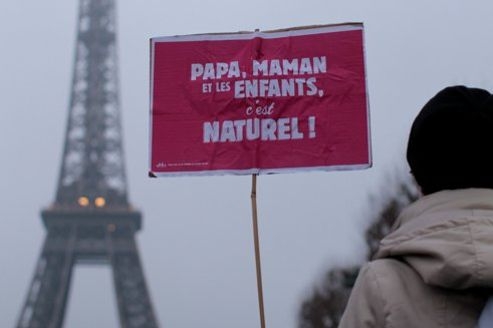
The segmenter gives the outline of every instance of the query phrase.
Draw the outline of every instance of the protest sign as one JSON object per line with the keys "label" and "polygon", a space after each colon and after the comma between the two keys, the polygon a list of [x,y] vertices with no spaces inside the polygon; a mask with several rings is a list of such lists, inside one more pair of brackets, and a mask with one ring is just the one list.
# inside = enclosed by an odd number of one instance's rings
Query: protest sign
{"label": "protest sign", "polygon": [[278,31],[160,37],[151,39],[150,146],[150,176],[221,174],[255,174],[317,169],[346,169],[365,168],[371,166],[368,107],[363,41],[363,24],[355,23],[282,30]]}

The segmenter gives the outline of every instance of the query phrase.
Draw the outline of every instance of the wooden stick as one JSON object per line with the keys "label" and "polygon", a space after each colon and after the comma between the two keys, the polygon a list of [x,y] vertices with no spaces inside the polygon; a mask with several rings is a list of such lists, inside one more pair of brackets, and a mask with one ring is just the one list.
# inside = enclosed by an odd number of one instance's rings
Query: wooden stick
{"label": "wooden stick", "polygon": [[263,297],[262,278],[261,271],[260,248],[259,244],[258,221],[257,213],[256,192],[256,186],[257,174],[252,174],[252,189],[251,194],[252,212],[253,228],[254,240],[255,256],[256,264],[257,286],[258,292],[259,312],[260,318],[261,328],[265,328],[265,321],[264,308]]}

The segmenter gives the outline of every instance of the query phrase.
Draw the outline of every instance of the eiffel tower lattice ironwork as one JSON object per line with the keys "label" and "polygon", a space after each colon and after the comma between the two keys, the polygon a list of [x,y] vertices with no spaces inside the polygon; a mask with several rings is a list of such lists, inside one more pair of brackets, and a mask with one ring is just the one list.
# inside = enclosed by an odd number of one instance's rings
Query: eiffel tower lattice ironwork
{"label": "eiffel tower lattice ironwork", "polygon": [[141,213],[133,208],[128,202],[120,119],[119,92],[117,65],[115,0],[79,0],[78,28],[69,111],[62,161],[55,200],[53,204],[42,211],[41,216],[47,233],[28,293],[17,324],[17,328],[55,328],[62,327],[73,268],[79,262],[99,263],[111,265],[121,326],[127,328],[143,327],[148,328],[158,327],[152,307],[134,235],[141,228]]}

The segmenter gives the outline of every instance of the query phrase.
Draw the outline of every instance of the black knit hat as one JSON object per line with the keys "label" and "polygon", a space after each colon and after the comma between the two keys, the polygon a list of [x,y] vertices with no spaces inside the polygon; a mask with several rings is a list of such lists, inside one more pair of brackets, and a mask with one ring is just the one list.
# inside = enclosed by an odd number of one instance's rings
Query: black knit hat
{"label": "black knit hat", "polygon": [[445,88],[428,101],[416,118],[410,132],[407,151],[407,159],[413,174],[425,195],[438,191],[448,189],[477,188],[493,188],[493,96],[486,90],[461,86],[454,86]]}

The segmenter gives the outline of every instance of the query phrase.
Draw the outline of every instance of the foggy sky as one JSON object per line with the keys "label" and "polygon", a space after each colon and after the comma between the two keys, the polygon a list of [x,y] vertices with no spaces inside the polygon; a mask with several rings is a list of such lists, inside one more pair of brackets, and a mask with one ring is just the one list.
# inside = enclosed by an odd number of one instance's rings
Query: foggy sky
{"label": "foggy sky", "polygon": [[[250,176],[160,178],[148,179],[149,73],[149,37],[261,29],[266,30],[296,26],[362,21],[365,25],[365,41],[374,167],[365,171],[303,173],[263,176],[258,179],[258,208],[267,327],[294,328],[301,301],[330,266],[359,263],[365,255],[363,233],[372,209],[368,195],[392,193],[388,181],[398,172],[405,175],[404,150],[408,131],[413,118],[428,98],[447,85],[464,84],[493,89],[492,4],[488,1],[467,1],[452,0],[399,2],[390,0],[358,1],[215,0],[185,0],[176,2],[150,0],[146,1],[117,1],[121,97],[126,163],[131,203],[144,212],[143,229],[137,236],[142,261],[156,314],[162,327],[248,328],[259,327],[251,221]],[[16,0],[0,2],[0,200],[0,327],[14,327],[21,309],[45,235],[39,212],[53,201],[60,165],[67,112],[76,33],[77,0],[55,1]],[[75,270],[65,327],[111,327],[118,324],[110,268],[79,266]]]}

